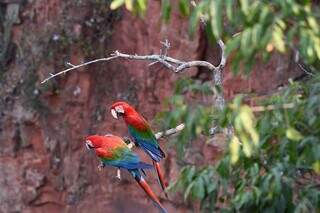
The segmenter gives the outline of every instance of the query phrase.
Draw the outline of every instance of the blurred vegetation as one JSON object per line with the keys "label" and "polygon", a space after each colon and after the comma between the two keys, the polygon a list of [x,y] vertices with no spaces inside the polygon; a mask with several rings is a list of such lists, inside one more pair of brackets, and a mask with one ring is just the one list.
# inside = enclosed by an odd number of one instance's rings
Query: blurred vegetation
{"label": "blurred vegetation", "polygon": [[[179,0],[177,5],[168,0],[161,0],[162,10],[162,18],[164,22],[169,22],[172,8],[177,8],[182,16],[189,17],[189,32],[191,36],[196,32],[199,24],[204,24],[208,35],[212,41],[222,38],[226,43],[226,53],[236,52],[231,62],[234,73],[238,73],[243,70],[249,73],[255,61],[267,61],[271,53],[277,51],[281,53],[289,53],[287,51],[298,50],[303,61],[308,64],[311,68],[315,69],[320,66],[320,30],[319,26],[320,10],[319,3],[317,4],[310,0],[237,0],[201,0],[197,1],[183,0]],[[148,0],[113,0],[110,8],[115,9],[123,5],[129,10],[143,17],[147,9]]]}
{"label": "blurred vegetation", "polygon": [[308,83],[291,81],[289,86],[271,97],[262,101],[258,106],[267,106],[256,110],[243,103],[243,97],[239,96],[230,102],[222,113],[216,113],[208,106],[191,105],[177,94],[170,101],[170,108],[162,114],[167,127],[182,121],[186,123],[186,129],[173,140],[181,157],[186,158],[185,152],[188,147],[189,142],[206,132],[209,139],[208,130],[213,119],[218,119],[219,127],[226,128],[231,123],[234,128],[234,133],[228,142],[222,158],[215,164],[209,163],[205,165],[187,165],[183,167],[177,180],[170,185],[170,190],[182,191],[186,200],[189,198],[201,200],[202,210],[206,212],[218,211],[223,212],[317,212],[320,208],[320,110],[319,106],[320,100],[320,75],[315,75]]}
{"label": "blurred vegetation", "polygon": [[[169,128],[184,121],[186,128],[173,140],[180,158],[185,159],[190,142],[204,136],[210,141],[209,129],[214,121],[223,130],[232,124],[234,134],[227,141],[227,145],[222,157],[215,164],[199,165],[184,165],[177,180],[171,184],[170,189],[182,192],[186,201],[196,199],[200,201],[203,212],[320,212],[320,79],[319,69],[320,65],[320,11],[319,2],[304,0],[237,0],[202,0],[196,1],[180,0],[175,4],[168,0],[162,0],[162,20],[169,23],[172,11],[177,8],[181,14],[190,20],[189,32],[191,37],[196,32],[200,23],[205,27],[208,37],[213,41],[221,38],[226,44],[226,49],[234,74],[249,74],[255,62],[267,62],[271,54],[299,54],[299,63],[303,63],[312,74],[302,81],[296,82],[289,79],[289,85],[258,102],[259,108],[255,108],[245,104],[244,97],[238,96],[229,102],[223,111],[216,109],[211,105],[200,104],[188,98],[190,94],[212,97],[213,93],[209,84],[204,84],[188,79],[178,81],[174,95],[168,100],[160,117],[162,117],[163,128]],[[144,18],[147,8],[148,0],[113,0],[110,8],[115,9],[123,5],[129,10]]]}

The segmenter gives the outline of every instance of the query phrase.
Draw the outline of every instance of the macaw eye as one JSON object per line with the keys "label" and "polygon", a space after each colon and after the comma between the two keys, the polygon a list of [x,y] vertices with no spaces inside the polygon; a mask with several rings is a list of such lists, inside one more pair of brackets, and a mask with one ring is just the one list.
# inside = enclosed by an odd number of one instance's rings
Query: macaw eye
{"label": "macaw eye", "polygon": [[116,106],[115,109],[116,112],[120,114],[124,114],[124,110],[122,106]]}
{"label": "macaw eye", "polygon": [[94,148],[94,146],[93,146],[91,141],[90,140],[86,140],[85,146],[86,144],[87,149],[89,149],[89,150]]}

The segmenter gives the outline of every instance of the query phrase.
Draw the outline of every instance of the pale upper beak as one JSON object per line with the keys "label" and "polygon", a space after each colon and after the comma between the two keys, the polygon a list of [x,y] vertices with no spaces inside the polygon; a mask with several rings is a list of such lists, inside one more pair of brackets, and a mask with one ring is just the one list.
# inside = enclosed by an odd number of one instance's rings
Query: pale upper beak
{"label": "pale upper beak", "polygon": [[115,109],[111,109],[111,113],[114,118],[117,119],[118,119],[118,117],[117,113]]}
{"label": "pale upper beak", "polygon": [[91,141],[90,140],[86,140],[86,143],[85,144],[87,149],[89,149],[89,150],[94,148],[94,146],[93,146]]}

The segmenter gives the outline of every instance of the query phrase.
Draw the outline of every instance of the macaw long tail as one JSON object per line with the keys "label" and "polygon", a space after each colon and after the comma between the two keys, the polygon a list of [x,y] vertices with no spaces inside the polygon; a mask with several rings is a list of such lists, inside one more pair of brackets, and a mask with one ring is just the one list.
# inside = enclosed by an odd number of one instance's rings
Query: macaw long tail
{"label": "macaw long tail", "polygon": [[160,167],[160,163],[155,161],[153,161],[153,164],[157,173],[159,182],[160,182],[161,188],[162,188],[164,192],[166,197],[168,198],[168,196],[165,190],[166,188],[167,186],[168,188],[168,183],[165,181],[163,173]]}
{"label": "macaw long tail", "polygon": [[[162,213],[168,213],[167,211],[160,202],[156,195],[155,195],[150,187],[141,175],[139,171],[138,170],[136,171],[131,171],[135,179],[140,186],[146,193],[151,199],[155,204],[160,211]],[[137,173],[138,171],[138,175]]]}

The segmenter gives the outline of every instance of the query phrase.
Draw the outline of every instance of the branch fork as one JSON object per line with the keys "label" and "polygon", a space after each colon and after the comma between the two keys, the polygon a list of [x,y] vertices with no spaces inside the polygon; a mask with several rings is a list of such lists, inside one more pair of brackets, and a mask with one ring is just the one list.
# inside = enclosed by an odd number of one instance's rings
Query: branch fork
{"label": "branch fork", "polygon": [[224,67],[226,59],[224,55],[224,44],[221,39],[218,42],[222,50],[223,55],[220,63],[217,67],[210,63],[206,61],[197,60],[193,61],[184,61],[180,60],[167,56],[168,50],[171,46],[168,40],[164,40],[166,41],[160,43],[163,44],[164,48],[160,50],[160,54],[146,55],[128,54],[122,53],[117,50],[113,52],[110,56],[106,58],[102,58],[75,65],[69,62],[66,64],[71,67],[54,74],[50,74],[50,76],[43,80],[40,84],[43,84],[52,79],[56,77],[81,67],[87,66],[94,63],[101,62],[105,62],[110,61],[117,58],[120,58],[132,60],[138,60],[151,61],[152,63],[148,65],[150,66],[156,63],[160,63],[168,69],[175,73],[179,73],[184,71],[189,68],[194,67],[205,67],[214,72],[222,71]]}

